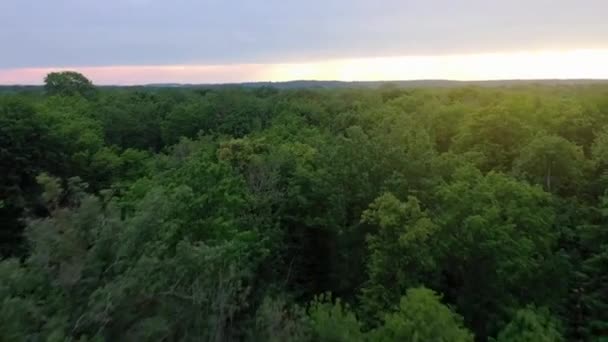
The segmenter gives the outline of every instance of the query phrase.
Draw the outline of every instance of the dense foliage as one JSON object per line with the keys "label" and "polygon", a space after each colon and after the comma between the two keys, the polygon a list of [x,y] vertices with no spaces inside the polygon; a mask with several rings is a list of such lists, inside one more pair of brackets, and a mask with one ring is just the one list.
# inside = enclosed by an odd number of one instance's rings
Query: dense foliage
{"label": "dense foliage", "polygon": [[95,88],[84,76],[68,72],[48,75],[44,90],[0,92],[0,341],[357,341],[606,341],[608,334],[608,87],[603,85],[525,85],[501,87],[340,89],[205,88]]}

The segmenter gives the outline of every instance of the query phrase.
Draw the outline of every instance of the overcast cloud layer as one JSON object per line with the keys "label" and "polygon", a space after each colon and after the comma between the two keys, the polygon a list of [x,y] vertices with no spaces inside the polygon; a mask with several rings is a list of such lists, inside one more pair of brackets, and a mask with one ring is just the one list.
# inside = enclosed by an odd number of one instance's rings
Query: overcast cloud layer
{"label": "overcast cloud layer", "polygon": [[236,63],[284,63],[335,58],[349,58],[403,55],[436,55],[552,49],[608,48],[608,0],[510,0],[506,1],[474,0],[375,0],[311,0],[301,1],[279,0],[171,0],[0,0],[0,68],[129,65],[221,64]]}

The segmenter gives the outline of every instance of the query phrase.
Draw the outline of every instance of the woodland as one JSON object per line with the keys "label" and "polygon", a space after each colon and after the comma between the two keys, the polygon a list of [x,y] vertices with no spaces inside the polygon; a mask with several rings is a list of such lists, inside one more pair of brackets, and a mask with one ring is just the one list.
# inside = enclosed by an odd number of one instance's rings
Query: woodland
{"label": "woodland", "polygon": [[78,72],[50,73],[41,88],[8,88],[0,91],[0,341],[513,341],[608,341],[608,84],[533,84],[405,88],[389,84],[371,88],[279,89],[272,87],[97,87]]}

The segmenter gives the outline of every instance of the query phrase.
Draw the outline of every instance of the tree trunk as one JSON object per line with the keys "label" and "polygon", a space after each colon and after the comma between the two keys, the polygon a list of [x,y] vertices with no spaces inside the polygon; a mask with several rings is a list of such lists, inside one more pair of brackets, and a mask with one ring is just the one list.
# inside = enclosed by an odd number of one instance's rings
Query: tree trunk
{"label": "tree trunk", "polygon": [[552,162],[549,162],[547,167],[546,182],[546,188],[548,192],[551,192],[551,168]]}

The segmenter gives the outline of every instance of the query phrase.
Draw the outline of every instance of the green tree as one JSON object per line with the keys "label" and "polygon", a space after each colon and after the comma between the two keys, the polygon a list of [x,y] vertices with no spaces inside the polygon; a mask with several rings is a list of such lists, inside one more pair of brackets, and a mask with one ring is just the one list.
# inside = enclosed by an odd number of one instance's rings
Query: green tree
{"label": "green tree", "polygon": [[264,342],[276,342],[291,341],[298,342],[311,340],[310,331],[305,310],[296,305],[289,307],[285,299],[281,298],[264,297],[261,304],[256,311],[255,320],[255,327],[249,340]]}
{"label": "green tree", "polygon": [[0,153],[0,171],[3,176],[1,182],[2,205],[0,209],[1,230],[0,247],[0,255],[7,256],[15,253],[20,249],[21,231],[23,227],[19,221],[21,215],[24,209],[27,195],[33,183],[33,178],[40,170],[41,165],[37,165],[39,160],[47,159],[41,155],[42,150],[38,150],[35,146],[29,143],[30,137],[45,136],[47,129],[36,117],[33,108],[20,102],[4,101],[0,103]]}
{"label": "green tree", "polygon": [[53,72],[48,74],[44,79],[46,94],[53,95],[70,96],[79,95],[89,99],[96,94],[96,90],[91,81],[81,74],[74,71],[64,71],[60,72]]}
{"label": "green tree", "polygon": [[405,296],[401,298],[397,311],[386,315],[384,321],[384,325],[371,333],[371,341],[434,341],[443,342],[452,341],[456,342],[473,341],[473,335],[463,325],[462,317],[455,313],[448,307],[441,303],[441,297],[432,291],[425,288],[413,288],[408,290]]}
{"label": "green tree", "polygon": [[112,180],[99,177],[102,170],[93,169],[92,165],[95,155],[101,150],[104,145],[102,125],[88,114],[95,105],[80,97],[61,97],[47,97],[40,103],[39,110],[41,119],[48,123],[51,129],[49,135],[58,146],[58,152],[55,156],[58,162],[58,167],[43,170],[57,176],[63,178],[78,176],[89,183],[95,190],[99,190],[99,186]]}
{"label": "green tree", "polygon": [[576,281],[573,291],[576,296],[576,308],[579,316],[572,320],[576,323],[576,334],[588,340],[595,340],[602,341],[608,331],[608,275],[605,271],[608,267],[608,193],[601,197],[598,207],[594,210],[599,217],[595,224],[580,225],[577,230],[579,241],[578,251],[581,261],[576,273]]}
{"label": "green tree", "polygon": [[[157,340],[170,338],[174,340],[221,340],[243,334],[238,328],[232,328],[229,322],[244,309],[250,291],[248,285],[259,258],[266,254],[256,243],[264,241],[253,231],[240,228],[246,218],[242,218],[243,192],[239,197],[238,183],[225,172],[208,164],[203,167],[202,160],[196,157],[165,186],[155,185],[135,204],[133,212],[123,215],[113,201],[105,203],[97,197],[83,193],[85,185],[77,179],[69,180],[65,190],[57,179],[44,175],[37,179],[46,190],[42,198],[51,216],[33,221],[28,224],[27,237],[32,250],[26,261],[16,270],[14,264],[7,264],[7,285],[0,285],[4,295],[3,312],[14,312],[14,317],[2,323],[8,334],[22,334],[29,338],[56,339],[101,338],[108,340]],[[189,183],[172,184],[182,176],[193,181]],[[32,283],[23,289],[17,287],[29,277]],[[19,324],[19,319],[29,323],[28,329]],[[25,311],[16,306],[21,303],[29,310]]]}
{"label": "green tree", "polygon": [[550,314],[547,310],[531,308],[522,309],[517,311],[513,320],[502,329],[495,341],[498,342],[558,342],[564,340],[558,328],[558,323]]}
{"label": "green tree", "polygon": [[176,106],[164,119],[162,123],[162,133],[163,141],[166,145],[177,142],[182,137],[195,138],[199,132],[208,133],[213,127],[211,122],[214,114],[212,104],[205,98],[201,98],[200,100],[187,102]]}
{"label": "green tree", "polygon": [[47,171],[62,173],[69,169],[70,164],[66,157],[61,138],[55,136],[54,125],[37,111],[35,107],[24,98],[16,97],[2,97],[0,101],[0,172],[2,176],[0,180],[0,198],[4,204],[0,207],[0,256],[6,256],[19,255],[25,251],[21,242],[24,225],[21,219],[25,212],[34,208],[39,192],[35,178],[40,172]]}
{"label": "green tree", "polygon": [[608,126],[598,133],[593,144],[591,151],[592,157],[595,162],[597,166],[603,169],[608,165]]}
{"label": "green tree", "polygon": [[[442,275],[443,279],[441,289],[446,296],[446,300],[454,305],[477,335],[483,337],[496,333],[497,324],[509,314],[509,310],[534,301],[554,303],[565,295],[566,282],[550,278],[559,263],[559,255],[554,255],[553,250],[557,242],[558,235],[553,226],[555,215],[551,196],[538,187],[534,187],[502,174],[490,173],[485,176],[475,169],[464,168],[456,171],[453,181],[439,188],[437,205],[440,209],[437,220],[441,225],[440,240],[443,247],[437,254],[441,259]],[[554,281],[550,290],[544,284],[548,281]]]}
{"label": "green tree", "polygon": [[517,156],[522,145],[530,139],[530,129],[520,114],[516,105],[510,106],[504,103],[477,110],[462,122],[462,128],[455,138],[454,149],[459,152],[478,152],[483,158],[479,165],[483,171],[493,170],[498,171],[505,171],[510,169],[514,160]]}
{"label": "green tree", "polygon": [[602,195],[601,191],[606,188],[608,188],[608,126],[599,132],[595,138],[591,147],[591,162],[594,170],[595,182],[591,183],[594,188],[598,190],[597,195]]}
{"label": "green tree", "polygon": [[577,185],[581,180],[585,166],[584,156],[581,148],[561,137],[557,136],[552,136],[542,135],[535,138],[527,145],[522,148],[520,152],[520,156],[516,159],[514,167],[515,172],[543,185],[546,190],[550,192],[553,190],[569,186],[572,187]]}
{"label": "green tree", "polygon": [[312,340],[317,341],[337,342],[364,341],[364,335],[361,330],[361,327],[356,317],[347,304],[342,303],[338,298],[332,303],[329,295],[317,297],[312,301],[308,310],[308,316],[310,321],[312,336]]}
{"label": "green tree", "polygon": [[369,279],[362,291],[362,302],[369,320],[374,314],[380,314],[400,297],[407,289],[433,280],[431,275],[437,272],[436,257],[438,257],[437,242],[438,225],[434,223],[422,209],[418,200],[410,196],[406,203],[400,202],[393,194],[386,193],[375,200],[363,214],[362,221],[375,227],[367,238],[369,258],[367,268]]}
{"label": "green tree", "polygon": [[[108,145],[114,145],[124,148],[134,148],[142,150],[160,151],[164,145],[161,133],[164,117],[171,112],[176,104],[176,99],[151,91],[135,90],[133,91],[122,91],[115,93],[109,93],[98,100],[90,115],[100,122],[103,129],[103,135]],[[170,142],[178,141],[179,136]]]}

